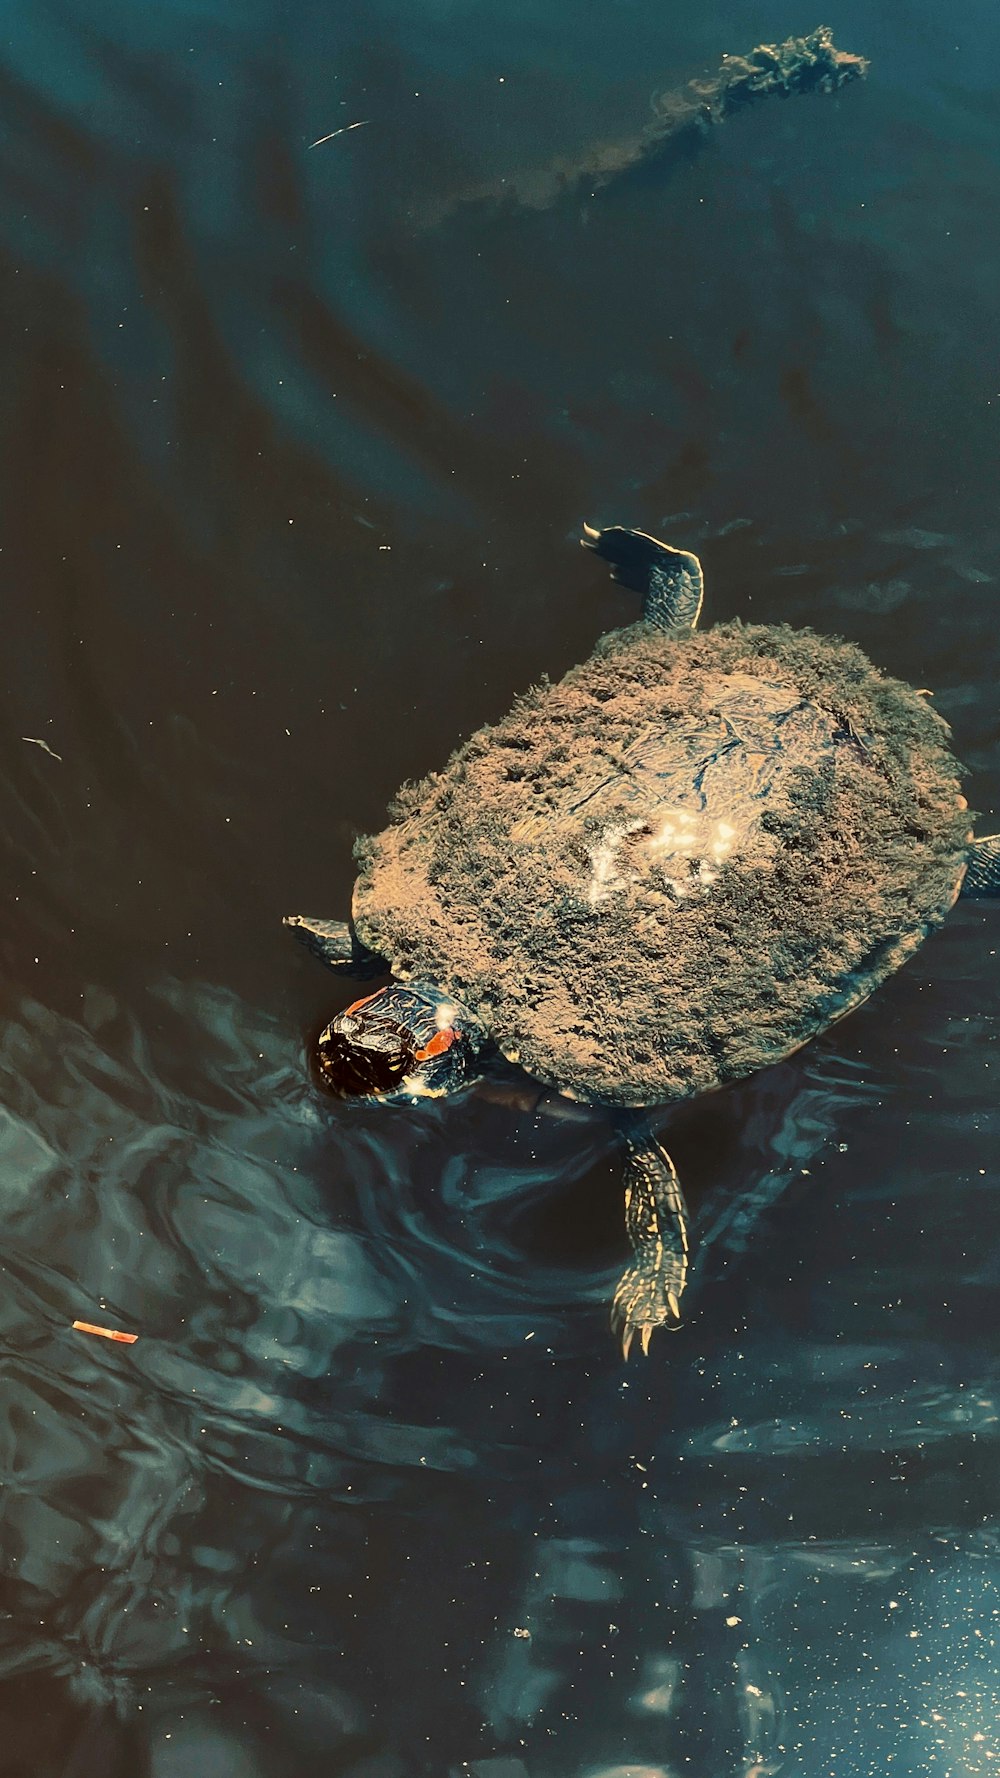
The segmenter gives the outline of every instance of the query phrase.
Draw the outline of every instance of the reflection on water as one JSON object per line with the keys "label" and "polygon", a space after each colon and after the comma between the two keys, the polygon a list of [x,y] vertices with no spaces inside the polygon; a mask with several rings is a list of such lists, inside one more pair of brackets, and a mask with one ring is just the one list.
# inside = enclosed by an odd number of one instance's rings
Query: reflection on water
{"label": "reflection on water", "polygon": [[[0,169],[3,406],[0,496],[7,696],[0,724],[3,921],[0,1184],[4,1210],[0,1539],[0,1768],[5,1778],[303,1778],[652,1778],[991,1771],[998,1756],[998,1518],[997,925],[988,903],[958,909],[941,935],[867,1007],[779,1069],[670,1118],[670,1141],[695,1212],[698,1246],[685,1329],[623,1370],[605,1322],[624,1252],[618,1155],[599,1114],[571,1115],[505,1076],[421,1113],[340,1105],[315,1091],[306,1044],[354,995],[292,946],[278,922],[288,907],[347,913],[353,832],[379,826],[386,798],[542,672],[560,673],[632,607],[569,547],[582,519],[643,524],[703,553],[711,616],[781,619],[849,633],[890,669],[933,689],[970,769],[970,801],[996,821],[996,279],[996,16],[977,3],[956,24],[919,5],[906,30],[847,2],[830,21],[838,41],[871,57],[872,78],[840,100],[772,106],[733,120],[690,164],[534,215],[458,212],[430,236],[413,225],[434,204],[641,130],[648,97],[717,64],[721,51],[815,22],[728,9],[514,10],[197,6],[14,0],[0,51],[6,141]],[[136,1330],[131,1349],[72,1333],[76,1317]]]}
{"label": "reflection on water", "polygon": [[[905,1711],[928,1692],[927,1724],[981,1721],[993,1692],[984,1589],[994,1560],[990,1517],[999,1397],[985,1323],[941,1343],[936,1278],[956,1215],[934,1180],[910,1185],[894,1216],[880,1118],[895,1095],[919,1102],[929,1040],[917,1037],[885,1080],[832,1044],[676,1121],[675,1147],[699,1196],[700,1267],[687,1331],[645,1366],[622,1370],[602,1323],[619,1252],[614,1151],[596,1113],[568,1120],[469,1097],[409,1114],[356,1112],[314,1098],[294,1034],[229,993],[165,983],[144,993],[140,1019],[107,991],[88,990],[76,1020],[24,999],[3,1045],[7,1413],[3,1547],[6,1576],[0,1695],[19,1719],[40,1695],[76,1749],[39,1768],[37,1746],[17,1770],[90,1771],[98,1725],[114,1770],[172,1771],[193,1757],[232,1771],[294,1770],[323,1754],[345,1771],[517,1770],[489,1763],[514,1750],[528,1773],[634,1770],[782,1770],[804,1706],[815,1749],[844,1728],[844,1689],[863,1723],[891,1673]],[[91,1311],[141,1334],[127,1353],[71,1334],[68,1322]],[[949,1268],[965,1297],[996,1285],[983,1253]],[[899,1644],[916,1630],[941,1641],[947,1681]],[[933,1601],[946,1593],[969,1621],[962,1661]],[[923,1242],[892,1268],[901,1219]],[[907,1140],[924,1151],[937,1120],[926,1111]],[[788,1643],[789,1614],[805,1613],[811,1636]],[[958,1159],[966,1168],[979,1140],[966,1129]],[[830,1643],[847,1664],[831,1692]],[[364,1764],[384,1746],[400,1750],[398,1763]]]}

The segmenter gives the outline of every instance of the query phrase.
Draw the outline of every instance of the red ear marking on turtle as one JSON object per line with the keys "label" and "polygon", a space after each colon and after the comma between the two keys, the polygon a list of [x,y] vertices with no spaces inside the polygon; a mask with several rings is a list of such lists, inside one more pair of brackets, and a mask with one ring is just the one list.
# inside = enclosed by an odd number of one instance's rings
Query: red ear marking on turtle
{"label": "red ear marking on turtle", "polygon": [[345,1011],[344,1016],[353,1015],[362,1007],[378,997],[382,991],[381,989],[360,999],[350,1005]]}
{"label": "red ear marking on turtle", "polygon": [[420,1062],[443,1053],[456,1041],[460,1034],[455,1028],[442,1029],[421,1049],[415,1052],[414,1060]]}

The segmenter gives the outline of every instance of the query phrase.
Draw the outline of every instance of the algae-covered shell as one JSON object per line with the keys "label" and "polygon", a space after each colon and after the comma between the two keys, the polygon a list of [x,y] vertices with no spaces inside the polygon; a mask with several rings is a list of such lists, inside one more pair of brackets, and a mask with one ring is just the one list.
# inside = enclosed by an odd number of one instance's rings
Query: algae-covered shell
{"label": "algae-covered shell", "polygon": [[501,1050],[539,1079],[585,1100],[627,1105],[660,1104],[737,1079],[793,1050],[874,990],[942,919],[962,886],[969,827],[945,725],[921,695],[881,673],[850,643],[788,628],[733,624],[671,636],[642,623],[604,637],[588,660],[556,684],[534,688],[499,723],[474,734],[437,775],[401,791],[390,827],[359,844],[354,916],[359,937],[406,978],[431,981],[479,1014]]}

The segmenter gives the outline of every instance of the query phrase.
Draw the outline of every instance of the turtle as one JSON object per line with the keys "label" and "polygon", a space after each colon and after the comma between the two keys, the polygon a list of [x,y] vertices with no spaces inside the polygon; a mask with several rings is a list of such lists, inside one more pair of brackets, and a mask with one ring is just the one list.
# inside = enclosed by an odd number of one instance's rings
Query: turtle
{"label": "turtle", "polygon": [[782,1059],[858,1005],[915,951],[960,895],[1000,896],[1000,834],[974,838],[947,727],[924,692],[880,672],[852,642],[804,629],[736,621],[700,628],[704,581],[699,557],[633,528],[585,526],[582,540],[643,603],[641,620],[601,637],[590,657],[558,682],[534,685],[497,724],[479,729],[438,772],[399,791],[384,831],[356,842],[358,870],[349,920],[287,915],[285,923],[331,969],[369,981],[367,991],[328,1023],[313,1052],[320,1081],[339,1095],[381,1104],[449,1094],[473,1082],[491,1048],[559,1094],[608,1109],[624,1149],[625,1223],[633,1254],[613,1296],[612,1323],[627,1358],[635,1336],[646,1353],[655,1328],[677,1329],[689,1267],[689,1218],[677,1171],[650,1115]]}

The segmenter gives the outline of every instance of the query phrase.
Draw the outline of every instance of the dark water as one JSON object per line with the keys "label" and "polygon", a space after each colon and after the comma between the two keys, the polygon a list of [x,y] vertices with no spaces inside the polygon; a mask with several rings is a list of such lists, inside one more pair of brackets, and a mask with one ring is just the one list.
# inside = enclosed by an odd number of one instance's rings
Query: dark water
{"label": "dark water", "polygon": [[[326,5],[248,0],[8,0],[0,33],[3,646],[1,1180],[3,1199],[0,1767],[5,1778],[626,1778],[987,1774],[1000,1756],[1000,1198],[996,1190],[1000,914],[970,905],[871,1004],[781,1068],[670,1120],[668,1140],[697,1211],[699,1244],[685,1330],[624,1370],[606,1328],[608,1298],[624,1258],[618,1162],[606,1124],[468,1097],[420,1114],[342,1108],[318,1097],[305,1067],[306,1040],[351,995],[286,940],[281,913],[346,911],[354,832],[380,825],[386,798],[544,670],[558,674],[633,607],[575,547],[579,520],[637,523],[701,551],[710,611],[844,630],[895,673],[936,690],[988,829],[998,801],[999,21],[987,0],[832,7],[837,40],[872,57],[872,79],[837,98],[774,102],[732,123],[683,164],[534,215],[478,205],[428,225],[442,202],[642,126],[651,95],[754,43],[818,23],[784,6]],[[138,1329],[132,1349],[69,1332],[76,1316]]]}

